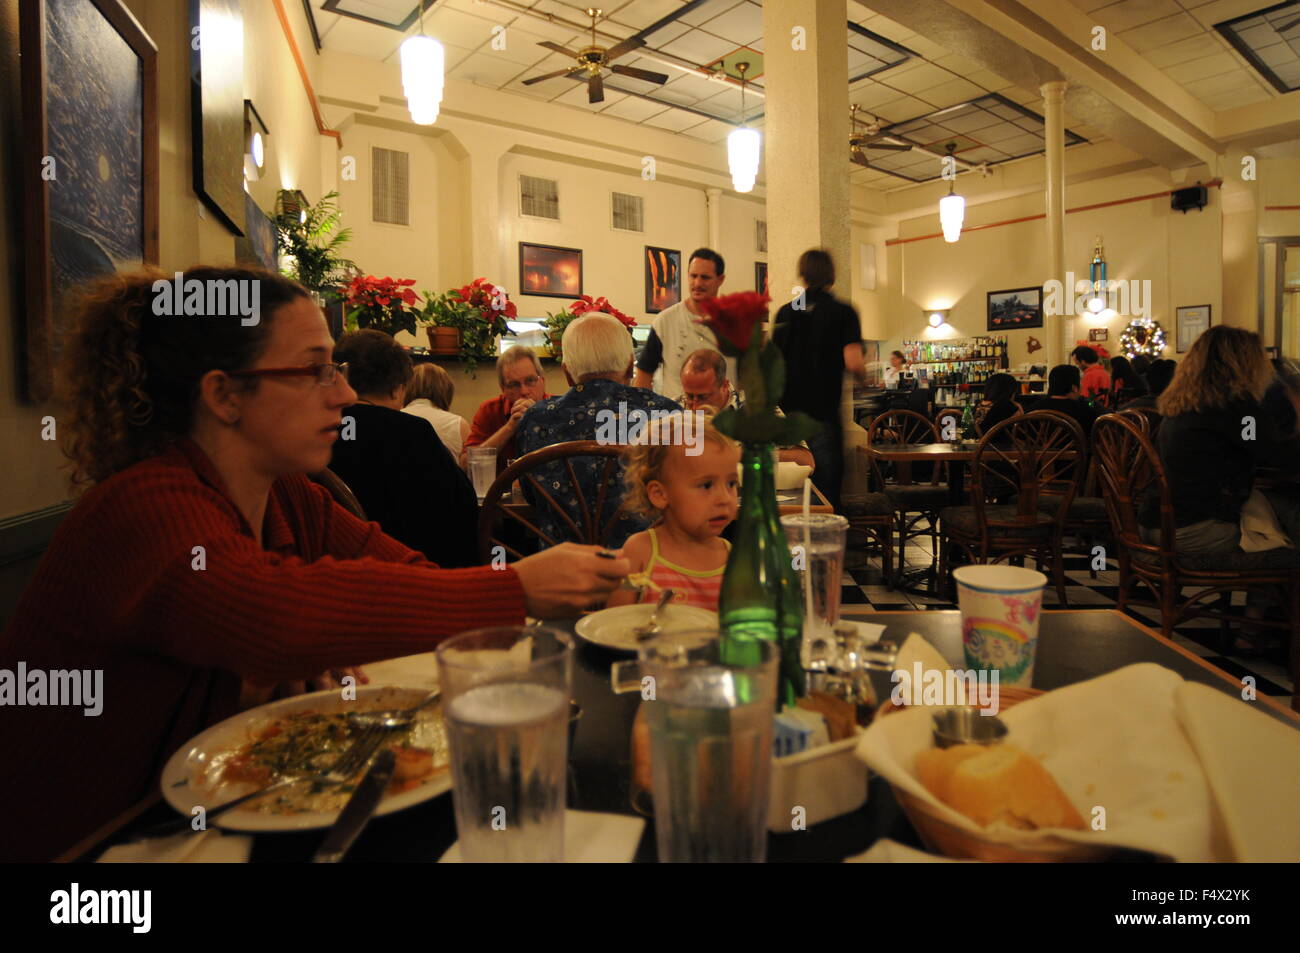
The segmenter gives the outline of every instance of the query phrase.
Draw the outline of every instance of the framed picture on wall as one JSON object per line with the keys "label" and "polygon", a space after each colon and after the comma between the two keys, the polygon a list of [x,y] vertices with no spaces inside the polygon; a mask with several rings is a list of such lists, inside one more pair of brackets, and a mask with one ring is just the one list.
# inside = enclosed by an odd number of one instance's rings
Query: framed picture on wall
{"label": "framed picture on wall", "polygon": [[54,369],[69,330],[70,294],[81,283],[103,274],[159,262],[157,48],[120,0],[22,0],[19,11],[21,52],[23,240],[26,287],[26,360],[28,397],[38,402],[51,397]]}
{"label": "framed picture on wall", "polygon": [[1176,312],[1176,353],[1185,353],[1198,336],[1211,326],[1211,318],[1212,306],[1208,305],[1177,307]]}
{"label": "framed picture on wall", "polygon": [[681,301],[681,251],[645,245],[644,255],[645,287],[645,311],[649,314],[655,314]]}
{"label": "framed picture on wall", "polygon": [[275,224],[256,204],[251,195],[245,191],[245,235],[235,239],[236,262],[251,264],[273,272],[278,271],[278,255]]}
{"label": "framed picture on wall", "polygon": [[579,249],[519,242],[519,285],[522,294],[551,297],[575,298],[583,294],[582,251]]}
{"label": "framed picture on wall", "polygon": [[244,234],[244,106],[243,19],[239,0],[190,0],[190,33],[206,38],[218,37],[220,41],[190,44],[191,126],[194,189],[205,204],[236,237]]}
{"label": "framed picture on wall", "polygon": [[1041,286],[987,292],[987,331],[1001,331],[1024,328],[1037,328],[1043,326],[1042,294]]}
{"label": "framed picture on wall", "polygon": [[755,291],[761,294],[768,293],[767,289],[768,279],[768,263],[764,262],[755,262]]}

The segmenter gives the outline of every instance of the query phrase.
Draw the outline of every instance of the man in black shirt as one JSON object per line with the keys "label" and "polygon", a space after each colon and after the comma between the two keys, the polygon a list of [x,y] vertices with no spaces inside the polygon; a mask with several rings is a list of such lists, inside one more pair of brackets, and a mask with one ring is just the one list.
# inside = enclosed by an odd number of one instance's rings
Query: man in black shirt
{"label": "man in black shirt", "polygon": [[1027,409],[1038,410],[1050,410],[1069,416],[1078,423],[1086,438],[1090,438],[1093,424],[1099,415],[1098,411],[1083,402],[1080,396],[1081,375],[1077,367],[1070,365],[1058,365],[1049,372],[1047,397]]}
{"label": "man in black shirt", "polygon": [[782,351],[786,365],[786,386],[779,405],[784,412],[802,411],[823,425],[821,433],[808,440],[816,465],[811,479],[836,510],[840,510],[840,491],[843,473],[843,438],[841,418],[843,375],[846,369],[861,379],[865,372],[860,323],[856,309],[829,293],[836,277],[830,253],[816,248],[801,255],[798,268],[806,287],[803,299],[785,304],[778,313],[772,342]]}

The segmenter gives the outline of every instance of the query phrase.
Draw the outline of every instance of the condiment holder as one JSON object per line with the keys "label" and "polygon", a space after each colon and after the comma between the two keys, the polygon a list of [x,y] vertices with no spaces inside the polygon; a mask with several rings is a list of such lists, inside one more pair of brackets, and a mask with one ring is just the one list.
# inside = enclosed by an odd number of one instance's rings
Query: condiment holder
{"label": "condiment holder", "polygon": [[979,709],[971,707],[953,707],[934,713],[932,718],[934,746],[944,749],[966,744],[994,745],[1002,743],[1007,738],[1008,730],[1004,722],[996,716],[982,714]]}

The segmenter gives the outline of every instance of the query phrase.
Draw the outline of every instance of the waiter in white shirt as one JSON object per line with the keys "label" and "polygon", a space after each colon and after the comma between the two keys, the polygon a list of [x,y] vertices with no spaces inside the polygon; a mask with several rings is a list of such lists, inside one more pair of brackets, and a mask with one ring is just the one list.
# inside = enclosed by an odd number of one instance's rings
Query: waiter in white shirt
{"label": "waiter in white shirt", "polygon": [[[665,309],[653,318],[649,337],[638,361],[633,384],[638,387],[651,388],[670,397],[678,388],[677,373],[691,353],[701,348],[719,349],[716,336],[702,321],[706,315],[699,303],[716,296],[725,279],[725,264],[722,256],[710,248],[699,248],[691,254],[687,264],[687,279],[688,295],[686,299]],[[738,381],[738,370],[735,358],[728,358],[728,378]],[[665,366],[671,369],[670,373],[656,376],[656,371]]]}
{"label": "waiter in white shirt", "polygon": [[901,373],[906,365],[905,357],[901,351],[896,350],[891,353],[888,366],[883,369],[884,382],[887,389],[897,389]]}

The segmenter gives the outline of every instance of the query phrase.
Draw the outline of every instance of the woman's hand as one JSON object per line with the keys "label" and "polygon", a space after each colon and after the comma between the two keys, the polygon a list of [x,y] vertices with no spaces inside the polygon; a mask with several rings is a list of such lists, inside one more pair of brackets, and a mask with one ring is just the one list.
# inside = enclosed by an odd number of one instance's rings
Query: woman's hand
{"label": "woman's hand", "polygon": [[525,593],[527,610],[531,616],[542,619],[573,616],[594,603],[602,602],[631,570],[630,562],[618,551],[613,552],[614,558],[601,557],[598,553],[609,552],[600,547],[570,543],[562,543],[512,564],[512,568],[518,573]]}

